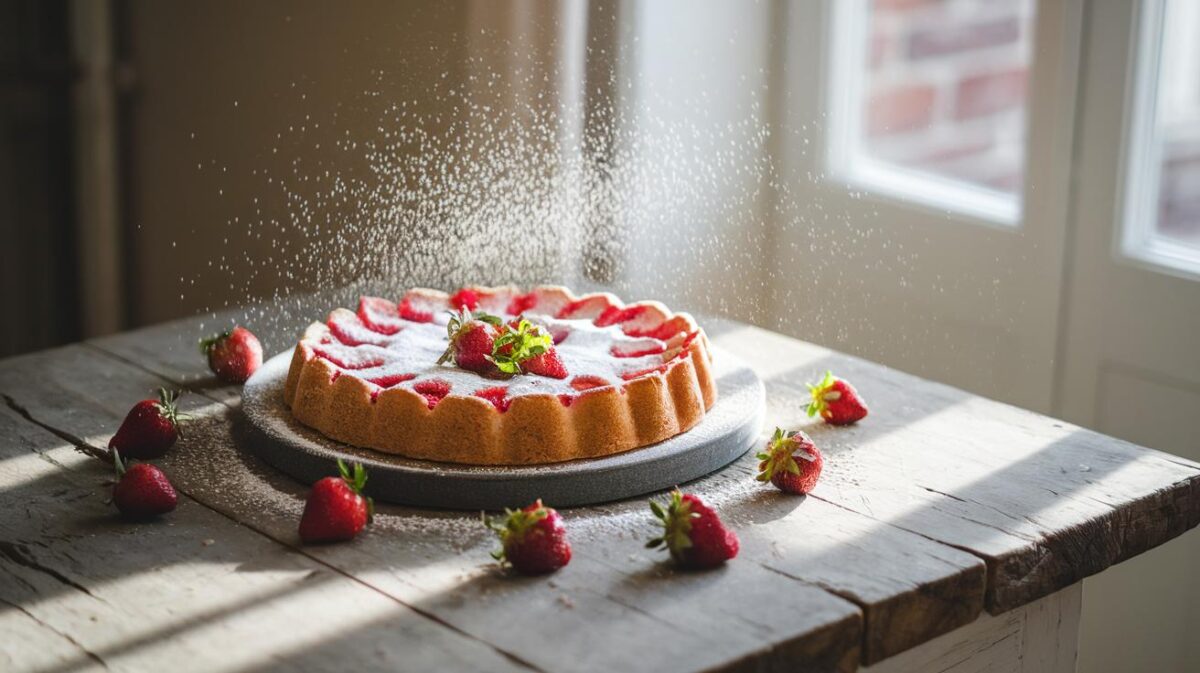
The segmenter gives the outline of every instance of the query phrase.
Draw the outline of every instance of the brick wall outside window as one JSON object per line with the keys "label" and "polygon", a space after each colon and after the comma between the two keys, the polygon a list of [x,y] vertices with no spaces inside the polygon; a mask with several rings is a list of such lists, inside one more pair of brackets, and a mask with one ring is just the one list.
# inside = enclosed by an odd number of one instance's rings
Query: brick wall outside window
{"label": "brick wall outside window", "polygon": [[1031,0],[874,0],[871,4],[869,35],[869,67],[864,116],[864,148],[869,155],[887,162],[1015,194],[1021,191],[1024,158],[1025,112],[1034,6]]}
{"label": "brick wall outside window", "polygon": [[[863,147],[868,155],[889,163],[1017,195],[1022,191],[1025,154],[1025,118],[1036,2],[1032,0],[871,0],[867,48],[869,69],[863,122]],[[1171,120],[1162,130],[1164,143],[1157,226],[1160,235],[1200,246],[1200,59],[1192,58],[1193,52],[1162,54],[1170,74],[1159,83],[1170,90]],[[1165,46],[1200,41],[1200,9],[1185,6],[1198,0],[1174,0],[1188,12],[1171,11],[1177,33]]]}

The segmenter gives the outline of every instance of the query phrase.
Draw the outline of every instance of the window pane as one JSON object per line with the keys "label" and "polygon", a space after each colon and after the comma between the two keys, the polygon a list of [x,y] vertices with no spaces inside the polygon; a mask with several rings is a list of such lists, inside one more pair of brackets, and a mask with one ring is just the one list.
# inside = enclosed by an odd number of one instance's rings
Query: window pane
{"label": "window pane", "polygon": [[1168,240],[1200,248],[1200,3],[1195,0],[1172,0],[1166,5],[1158,90],[1158,119],[1161,148],[1161,172],[1155,233]]}
{"label": "window pane", "polygon": [[1130,122],[1127,133],[1125,170],[1126,178],[1122,249],[1128,256],[1192,275],[1200,273],[1200,3],[1195,0],[1148,0],[1143,3]]}
{"label": "window pane", "polygon": [[924,175],[942,183],[951,182],[997,191],[1016,202],[1021,194],[1025,153],[1025,121],[1034,7],[1031,0],[998,2],[987,0],[870,0],[866,17],[865,85],[861,89],[858,149],[860,156],[884,165]]}

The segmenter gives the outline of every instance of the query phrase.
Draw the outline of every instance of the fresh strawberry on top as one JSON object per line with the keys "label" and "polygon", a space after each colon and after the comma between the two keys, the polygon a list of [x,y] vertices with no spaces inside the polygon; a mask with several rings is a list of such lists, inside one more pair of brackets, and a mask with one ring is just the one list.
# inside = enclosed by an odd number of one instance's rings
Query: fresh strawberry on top
{"label": "fresh strawberry on top", "polygon": [[555,509],[544,506],[540,499],[520,510],[507,510],[503,521],[492,520],[484,516],[484,524],[496,532],[501,542],[502,548],[491,555],[503,565],[508,564],[522,574],[533,575],[550,573],[568,564],[571,558],[571,548],[566,536],[566,530],[561,517]]}
{"label": "fresh strawberry on top", "polygon": [[772,437],[767,443],[766,450],[756,455],[760,461],[757,479],[764,482],[769,481],[784,492],[795,494],[807,494],[814,488],[820,476],[823,464],[823,458],[820,451],[805,433],[798,431],[787,432],[777,427]]}
{"label": "fresh strawberry on top", "polygon": [[833,375],[831,371],[827,371],[823,379],[815,385],[808,384],[812,400],[807,409],[807,413],[810,417],[819,414],[828,423],[835,425],[850,425],[868,415],[867,406],[853,386],[848,382]]}
{"label": "fresh strawberry on top", "polygon": [[338,463],[339,477],[326,477],[316,482],[306,502],[299,527],[300,538],[306,543],[316,543],[345,541],[354,538],[373,517],[373,500],[361,494],[367,480],[367,473],[361,464],[355,463],[352,470],[340,458]]}
{"label": "fresh strawberry on top", "polygon": [[145,520],[174,510],[177,505],[177,493],[163,472],[155,466],[145,463],[139,463],[126,468],[119,451],[113,451],[112,456],[119,479],[113,488],[112,501],[125,518],[133,520]]}
{"label": "fresh strawberry on top", "polygon": [[557,353],[553,341],[553,337],[543,328],[522,317],[517,317],[504,326],[495,341],[490,359],[501,372],[508,374],[526,373],[560,379],[566,378],[568,373]]}
{"label": "fresh strawberry on top", "polygon": [[550,346],[546,352],[535,356],[523,362],[522,366],[526,373],[558,379],[564,379],[568,376],[568,372],[562,362],[553,346]]}
{"label": "fresh strawberry on top", "polygon": [[140,401],[130,410],[119,428],[110,440],[108,445],[111,451],[118,451],[126,457],[142,460],[161,457],[173,446],[180,434],[180,422],[187,417],[179,413],[177,406],[178,392],[160,389],[158,399],[148,399]]}
{"label": "fresh strawberry on top", "polygon": [[687,569],[703,569],[715,567],[736,556],[739,550],[739,542],[735,532],[726,528],[716,513],[694,494],[683,494],[677,489],[672,494],[666,510],[655,500],[650,500],[650,508],[664,528],[664,534],[646,543],[647,548],[666,548],[677,564]]}
{"label": "fresh strawberry on top", "polygon": [[248,330],[240,326],[236,326],[231,330],[200,340],[200,351],[207,356],[210,369],[223,381],[229,383],[243,383],[262,365],[263,349],[257,337]]}
{"label": "fresh strawberry on top", "polygon": [[502,320],[496,316],[485,313],[473,313],[469,308],[463,308],[460,312],[452,314],[447,326],[447,332],[449,343],[446,350],[438,359],[438,365],[452,360],[461,368],[482,373],[494,372],[496,367],[491,358],[499,331],[498,327]]}

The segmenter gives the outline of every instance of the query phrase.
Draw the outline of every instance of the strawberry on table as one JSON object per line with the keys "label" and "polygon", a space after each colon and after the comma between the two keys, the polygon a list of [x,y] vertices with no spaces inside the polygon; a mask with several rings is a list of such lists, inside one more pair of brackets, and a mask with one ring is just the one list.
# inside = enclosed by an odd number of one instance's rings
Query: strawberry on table
{"label": "strawberry on table", "polygon": [[484,524],[497,533],[503,548],[491,555],[503,564],[508,564],[521,574],[534,575],[550,573],[568,564],[571,558],[571,547],[566,538],[566,530],[561,517],[555,509],[544,506],[540,499],[520,510],[506,510],[506,515],[502,523],[484,516]]}
{"label": "strawberry on table", "polygon": [[568,373],[557,353],[552,336],[540,326],[520,317],[503,326],[493,345],[493,352],[488,358],[504,374],[517,374],[526,373],[560,379],[566,378]]}
{"label": "strawberry on table", "polygon": [[481,373],[494,372],[496,368],[490,359],[494,349],[494,343],[499,333],[500,317],[485,313],[473,313],[469,308],[463,308],[457,313],[453,314],[447,325],[448,346],[437,362],[442,364],[452,360],[461,368]]}
{"label": "strawberry on table", "polygon": [[112,501],[125,518],[133,520],[146,520],[174,510],[177,505],[177,494],[164,473],[157,467],[147,463],[139,463],[126,468],[118,451],[113,450],[112,455],[118,478],[112,492]]}
{"label": "strawberry on table", "polygon": [[655,500],[650,500],[650,508],[665,529],[663,535],[649,541],[645,547],[652,549],[665,547],[678,565],[688,569],[704,569],[716,567],[735,557],[739,550],[739,542],[735,532],[726,528],[716,513],[694,494],[683,494],[677,488],[672,494],[666,510]]}
{"label": "strawberry on table", "polygon": [[827,371],[823,379],[815,385],[808,385],[813,400],[806,410],[810,417],[819,414],[828,423],[835,425],[850,425],[867,416],[868,412],[867,406],[853,386],[848,382],[833,375],[831,371]]}
{"label": "strawberry on table", "polygon": [[128,413],[118,430],[110,440],[108,446],[114,452],[119,451],[127,457],[142,460],[161,457],[176,441],[180,433],[180,422],[187,417],[179,413],[177,407],[178,391],[159,390],[159,399],[148,399],[138,402]]}
{"label": "strawberry on table", "polygon": [[365,468],[356,462],[352,469],[339,459],[338,464],[340,476],[323,478],[315,483],[305,505],[299,527],[299,533],[303,543],[318,543],[344,541],[354,538],[373,517],[373,500],[361,494],[367,480]]}
{"label": "strawberry on table", "polygon": [[795,494],[807,494],[814,488],[820,476],[823,464],[823,458],[820,451],[805,433],[798,431],[785,432],[782,428],[776,428],[772,437],[768,442],[765,451],[756,455],[760,461],[757,479],[764,482],[769,481],[784,492]]}
{"label": "strawberry on table", "polygon": [[231,330],[200,340],[200,351],[207,356],[209,366],[219,379],[227,383],[243,383],[261,366],[263,357],[262,347],[256,336],[244,327],[236,326]]}

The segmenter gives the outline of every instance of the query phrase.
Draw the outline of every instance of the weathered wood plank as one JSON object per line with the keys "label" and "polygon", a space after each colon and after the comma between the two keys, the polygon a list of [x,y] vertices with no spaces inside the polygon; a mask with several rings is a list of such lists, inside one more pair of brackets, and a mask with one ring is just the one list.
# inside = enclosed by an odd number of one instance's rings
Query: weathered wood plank
{"label": "weathered wood plank", "polygon": [[[577,556],[569,567],[549,581],[499,577],[487,553],[496,543],[473,516],[383,507],[374,530],[351,545],[305,549],[309,554],[458,629],[512,652],[546,670],[602,670],[642,668],[741,670],[774,664],[817,670],[854,668],[860,631],[860,609],[815,586],[780,575],[753,563],[735,564],[721,572],[700,576],[671,574],[669,581],[655,583],[640,575],[647,567],[659,573],[662,566],[642,553],[640,540],[649,537],[648,517],[638,503],[636,523],[594,514],[586,519],[603,554],[590,553],[587,539],[576,541]],[[281,541],[298,545],[295,530],[305,488],[278,475],[235,450],[229,429],[230,408],[194,396],[185,407],[196,416],[180,446],[160,464],[170,470],[177,485],[202,501]],[[31,371],[47,372],[40,385],[10,395],[36,419],[102,443],[108,438],[89,429],[97,424],[111,433],[128,402],[108,402],[118,387],[133,399],[156,381],[145,372],[87,348],[77,348],[0,363],[0,391],[8,392]],[[586,539],[588,526],[571,513],[573,535]],[[109,392],[77,393],[92,381],[102,382]],[[741,599],[742,590],[752,590],[761,601],[752,603]],[[89,415],[65,411],[77,402]],[[620,647],[597,648],[596,642],[622,643]],[[646,531],[634,538],[633,528]]]}
{"label": "weathered wood plank", "polygon": [[[968,555],[814,501],[808,506],[799,506],[761,527],[762,544],[744,533],[749,552],[742,553],[752,565],[761,551],[767,570],[743,570],[741,560],[729,587],[771,587],[777,600],[790,577],[807,590],[815,582],[863,607],[869,629],[863,644],[870,655],[886,656],[972,620],[982,606],[983,564]],[[375,549],[365,540],[358,545],[311,552],[407,602],[424,600],[427,593],[445,583],[446,563],[453,575],[469,578],[491,569],[444,558],[446,549],[460,548],[463,542],[422,533],[419,541],[429,547],[423,558],[436,560],[427,576],[377,571],[381,564],[407,563],[384,541]],[[650,535],[649,520],[640,502],[594,510],[578,510],[586,523],[572,523],[572,531],[595,529],[595,547],[614,550],[618,564],[635,564],[634,573],[651,561],[641,552],[640,542],[627,534],[614,542],[603,538],[619,528],[623,517],[642,529],[641,540]],[[782,503],[801,503],[805,500],[781,497],[749,479],[752,460],[738,470],[704,480],[695,489],[715,501],[731,500],[724,506],[733,518],[742,510],[754,515],[763,511],[756,499],[766,496]],[[732,650],[766,651],[785,643],[792,653],[802,646],[811,623],[789,619],[767,619],[769,624],[786,624],[787,633],[726,629],[705,638],[720,638],[721,652],[733,662]],[[461,596],[452,596],[450,605],[437,604],[439,617],[466,629],[486,629],[498,632],[478,633],[490,643],[518,637],[522,631],[471,606],[462,607]],[[270,534],[294,540],[294,524],[300,501],[293,497],[292,513],[267,510],[261,500],[231,514],[264,527],[283,526]],[[727,613],[731,603],[722,584],[708,581],[702,587],[716,587],[707,593],[693,589],[671,597],[689,608],[678,613],[703,614],[714,609]],[[604,588],[622,575],[592,569],[589,559],[596,552],[577,552],[581,555],[567,570],[582,574],[582,588]],[[824,561],[817,568],[771,564],[779,549],[770,549],[767,540],[794,540],[794,555]],[[870,545],[840,546],[839,530],[871,528],[871,536],[894,542],[872,555]],[[209,466],[227,464],[213,457],[233,446],[220,428],[200,455]],[[474,559],[486,559],[485,549],[492,544],[483,530],[467,518],[466,539],[474,544]],[[898,578],[876,571],[895,559],[894,549],[908,549],[902,556],[915,562]],[[403,522],[429,529],[428,512],[397,510],[391,513]],[[255,476],[271,485],[242,488],[244,492],[264,493],[279,488],[280,477],[265,472]],[[798,595],[787,602],[804,606],[804,614],[814,614],[815,595]],[[731,605],[746,605],[746,621],[762,620],[763,607],[738,602]],[[659,604],[623,606],[644,615]],[[742,578],[745,572],[775,573],[759,579]],[[653,591],[642,590],[623,595],[626,602]],[[227,495],[215,494],[211,504],[218,506]],[[220,484],[220,475],[199,481]],[[654,615],[661,621],[671,621],[672,615]],[[245,468],[226,471],[251,475]],[[621,594],[605,589],[608,599]],[[190,435],[206,435],[194,428]],[[566,582],[566,573],[555,582]],[[577,542],[578,548],[594,548]]]}
{"label": "weathered wood plank", "polygon": [[[732,327],[718,330],[717,342],[757,363],[760,374],[770,381],[769,403],[779,424],[806,425],[832,456],[826,479],[815,495],[833,503],[972,552],[988,562],[988,609],[997,613],[1049,593],[1180,534],[1200,520],[1200,481],[1194,464],[931,383],[760,330]],[[854,429],[831,429],[803,418],[804,384],[829,365],[858,381],[874,406],[872,419]]]}
{"label": "weathered wood plank", "polygon": [[[643,551],[641,543],[656,533],[644,502],[638,500],[570,510],[567,515],[576,553],[575,561],[553,580],[562,587],[576,585],[603,589],[605,594],[637,610],[686,627],[721,649],[779,644],[808,633],[796,627],[807,623],[821,602],[806,593],[798,595],[787,578],[799,579],[806,587],[820,586],[861,606],[868,626],[863,640],[866,656],[887,656],[973,620],[981,610],[984,585],[983,564],[975,557],[818,501],[782,496],[750,479],[754,459],[745,459],[731,469],[687,486],[717,507],[739,531],[743,546],[738,561],[717,572],[700,574],[676,573],[665,567],[661,556]],[[374,571],[384,559],[399,559],[409,553],[386,538],[351,547],[313,550],[324,560],[406,600],[419,600],[439,580]],[[199,455],[213,470],[236,460],[252,461],[235,450],[226,431],[215,425],[197,427],[197,442],[208,442],[202,451],[178,454],[177,460]],[[294,536],[294,519],[281,512],[264,516],[263,502],[251,512],[232,502],[239,520],[254,521],[283,540]],[[488,567],[486,552],[494,543],[472,518],[447,513],[437,519],[465,526],[462,537],[476,542],[466,551]],[[429,526],[430,513],[419,509],[388,507],[384,511],[412,525]],[[440,611],[442,619],[477,618],[476,628],[492,628],[493,616],[473,608],[462,616]],[[426,555],[443,561],[455,538],[431,541],[426,533],[421,542],[433,542]],[[896,573],[878,572],[899,558],[912,564]],[[268,468],[260,468],[259,478],[284,488]],[[716,612],[736,621],[713,622]],[[305,488],[283,479],[299,495]],[[192,475],[205,468],[199,463],[188,470]],[[868,539],[854,543],[854,532]]]}
{"label": "weathered wood plank", "polygon": [[[744,327],[717,336],[716,343],[748,359],[768,384],[769,420],[782,425],[807,429],[827,455],[825,476],[813,496],[970,552],[986,560],[989,574],[987,608],[998,614],[1064,588],[1111,565],[1167,541],[1200,523],[1200,465],[1172,455],[1146,449],[1058,421],[759,329]],[[871,407],[871,417],[852,428],[834,428],[805,418],[806,382],[814,380],[829,367],[854,382]]]}
{"label": "weathered wood plank", "polygon": [[[0,649],[6,670],[72,671],[97,667],[136,670],[243,670],[248,667],[296,663],[321,669],[486,670],[530,670],[487,645],[453,631],[335,571],[270,540],[185,497],[169,519],[136,525],[121,521],[108,503],[108,471],[100,462],[77,453],[74,447],[4,407],[0,409],[0,554],[0,603],[14,608],[0,610],[0,620],[6,627]],[[17,642],[19,632],[33,639]]]}
{"label": "weathered wood plank", "polygon": [[[774,552],[764,564],[788,576],[820,585],[863,606],[866,620],[862,651],[865,661],[875,661],[973,620],[979,611],[984,579],[979,572],[983,566],[967,555],[873,523],[870,519],[850,517],[850,524],[842,521],[847,514],[814,502],[815,513],[805,512],[777,525],[780,529],[763,533],[803,541],[795,556],[824,557],[820,566],[777,565]],[[761,495],[763,488],[751,480],[754,460],[748,457],[730,480],[715,478],[703,481],[711,490],[703,495],[718,501],[745,490]],[[870,528],[878,544],[872,547],[860,546],[838,547],[843,530]],[[914,565],[898,576],[880,575],[873,570],[895,560],[897,550]],[[123,344],[119,338],[99,346],[127,353],[146,347]],[[143,334],[129,334],[130,341],[145,341]],[[794,533],[799,529],[806,531],[802,537]],[[643,505],[633,505],[634,512]]]}
{"label": "weathered wood plank", "polygon": [[104,670],[103,664],[95,659],[71,639],[37,620],[19,605],[5,603],[0,599],[0,642],[0,671],[40,671],[65,668],[70,664],[74,670],[91,672]]}

